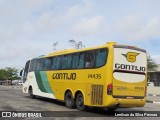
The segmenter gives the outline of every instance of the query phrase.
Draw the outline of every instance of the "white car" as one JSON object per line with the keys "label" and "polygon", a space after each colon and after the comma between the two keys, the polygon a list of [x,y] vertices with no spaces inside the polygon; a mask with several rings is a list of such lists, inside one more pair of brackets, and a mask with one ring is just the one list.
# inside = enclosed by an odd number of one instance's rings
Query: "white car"
{"label": "white car", "polygon": [[23,85],[23,83],[24,82],[20,81],[19,80],[18,85]]}
{"label": "white car", "polygon": [[154,86],[154,82],[147,82],[147,86]]}

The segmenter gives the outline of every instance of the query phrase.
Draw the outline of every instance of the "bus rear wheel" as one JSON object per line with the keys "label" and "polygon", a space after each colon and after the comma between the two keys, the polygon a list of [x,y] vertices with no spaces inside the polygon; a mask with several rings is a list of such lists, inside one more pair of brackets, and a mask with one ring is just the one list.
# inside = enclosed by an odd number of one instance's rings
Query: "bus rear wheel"
{"label": "bus rear wheel", "polygon": [[83,93],[78,93],[77,97],[76,98],[76,106],[78,110],[80,110],[84,111],[86,108],[86,106],[84,104],[84,98],[82,94]]}
{"label": "bus rear wheel", "polygon": [[75,107],[75,103],[71,92],[70,91],[66,93],[65,96],[65,103],[66,107],[70,108],[74,108]]}
{"label": "bus rear wheel", "polygon": [[102,108],[106,111],[112,112],[116,111],[117,108]]}

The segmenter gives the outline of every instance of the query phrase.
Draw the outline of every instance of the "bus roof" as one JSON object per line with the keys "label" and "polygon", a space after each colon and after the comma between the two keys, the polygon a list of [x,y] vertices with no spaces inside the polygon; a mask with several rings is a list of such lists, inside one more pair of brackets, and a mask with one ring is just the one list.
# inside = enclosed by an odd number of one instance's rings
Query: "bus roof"
{"label": "bus roof", "polygon": [[109,42],[109,45],[108,43],[104,45],[93,47],[86,48],[82,49],[70,49],[58,51],[49,53],[48,56],[45,57],[53,56],[58,55],[62,55],[68,53],[82,52],[83,51],[95,49],[107,47],[113,45],[117,44],[115,43],[117,42]]}
{"label": "bus roof", "polygon": [[107,47],[114,47],[112,46],[117,47],[115,46],[120,47],[120,46],[123,47],[128,48],[126,47],[130,48],[134,48],[144,51],[146,51],[140,48],[138,48],[134,46],[122,45],[118,44],[115,42],[107,42],[106,44],[99,46],[87,48],[81,49],[69,49],[63,50],[52,52],[47,55],[38,57],[40,58],[51,57],[52,56],[61,55],[69,53],[73,53],[85,51],[89,50],[102,48]]}

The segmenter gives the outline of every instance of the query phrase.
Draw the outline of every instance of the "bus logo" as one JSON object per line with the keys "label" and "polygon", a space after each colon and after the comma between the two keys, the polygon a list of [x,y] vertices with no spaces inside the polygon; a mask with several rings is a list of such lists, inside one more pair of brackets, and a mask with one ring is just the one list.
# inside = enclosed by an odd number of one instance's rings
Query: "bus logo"
{"label": "bus logo", "polygon": [[126,58],[128,62],[132,62],[132,63],[136,61],[136,57],[140,54],[139,53],[133,52],[129,52],[126,54],[122,54],[125,58],[126,56]]}

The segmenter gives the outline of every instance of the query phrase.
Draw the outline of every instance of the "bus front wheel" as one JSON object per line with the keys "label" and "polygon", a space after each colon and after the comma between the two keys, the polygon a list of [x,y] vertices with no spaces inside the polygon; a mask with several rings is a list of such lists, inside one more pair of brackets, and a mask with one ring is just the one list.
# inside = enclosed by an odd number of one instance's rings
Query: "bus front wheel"
{"label": "bus front wheel", "polygon": [[74,108],[75,107],[75,103],[71,92],[70,91],[66,93],[65,96],[65,103],[66,107],[70,108]]}
{"label": "bus front wheel", "polygon": [[29,89],[29,94],[32,99],[36,98],[35,97],[35,94],[34,96],[32,88],[31,86]]}
{"label": "bus front wheel", "polygon": [[78,93],[77,97],[76,98],[76,105],[78,110],[82,110],[82,111],[86,109],[86,106],[84,104],[84,98],[82,94],[83,93]]}

